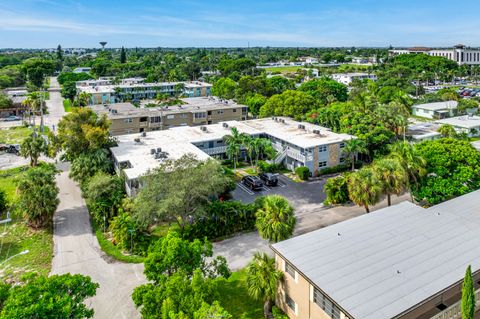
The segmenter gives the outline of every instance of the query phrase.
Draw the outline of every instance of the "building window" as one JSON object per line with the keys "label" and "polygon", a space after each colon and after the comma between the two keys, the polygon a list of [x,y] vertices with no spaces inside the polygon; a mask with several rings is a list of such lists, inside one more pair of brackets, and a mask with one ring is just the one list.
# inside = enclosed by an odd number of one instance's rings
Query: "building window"
{"label": "building window", "polygon": [[128,118],[124,119],[124,122],[127,123],[132,123],[133,121],[133,119],[131,118]]}
{"label": "building window", "polygon": [[287,262],[285,262],[285,272],[289,274],[291,277],[295,279],[296,278],[296,274],[295,270],[291,264]]}
{"label": "building window", "polygon": [[327,150],[327,146],[325,145],[323,146],[319,146],[319,152],[326,152]]}
{"label": "building window", "polygon": [[140,117],[140,122],[147,122],[148,118],[146,117]]}
{"label": "building window", "polygon": [[156,117],[151,117],[150,120],[151,123],[160,123],[161,121],[161,117],[159,116],[154,116]]}
{"label": "building window", "polygon": [[195,120],[196,119],[201,119],[206,118],[206,113],[204,112],[200,112],[198,113],[194,113]]}
{"label": "building window", "polygon": [[319,290],[316,288],[314,288],[313,301],[321,308],[333,319],[340,319],[340,311],[338,307],[330,300]]}
{"label": "building window", "polygon": [[296,305],[293,299],[287,294],[285,294],[285,301],[288,306],[292,311],[296,312]]}
{"label": "building window", "polygon": [[340,148],[344,148],[345,146],[345,142],[341,142],[340,144]]}
{"label": "building window", "polygon": [[225,112],[223,110],[219,110],[218,109],[217,114],[222,114]]}
{"label": "building window", "polygon": [[235,113],[237,112],[237,109],[235,109],[231,110]]}
{"label": "building window", "polygon": [[327,166],[327,162],[325,161],[321,161],[323,162],[319,162],[319,168],[326,167]]}
{"label": "building window", "polygon": [[174,115],[167,115],[167,119],[174,119]]}

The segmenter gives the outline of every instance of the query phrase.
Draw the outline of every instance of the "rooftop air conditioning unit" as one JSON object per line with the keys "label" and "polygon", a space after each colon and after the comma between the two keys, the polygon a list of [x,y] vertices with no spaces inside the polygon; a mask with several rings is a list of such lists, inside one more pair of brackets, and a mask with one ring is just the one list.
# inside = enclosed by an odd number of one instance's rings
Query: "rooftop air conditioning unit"
{"label": "rooftop air conditioning unit", "polygon": [[321,134],[320,130],[316,129],[314,129],[313,132],[315,134],[321,135]]}
{"label": "rooftop air conditioning unit", "polygon": [[300,124],[299,123],[298,128],[304,130],[306,129],[305,126],[305,125]]}
{"label": "rooftop air conditioning unit", "polygon": [[156,153],[156,149],[152,148],[150,151],[150,152],[152,155]]}
{"label": "rooftop air conditioning unit", "polygon": [[207,132],[207,127],[206,126],[202,126],[200,127],[201,131],[206,132]]}
{"label": "rooftop air conditioning unit", "polygon": [[142,137],[146,137],[147,133],[146,135],[146,132],[142,132],[141,135]]}
{"label": "rooftop air conditioning unit", "polygon": [[136,143],[140,143],[141,142],[140,138],[134,138],[134,142]]}
{"label": "rooftop air conditioning unit", "polygon": [[221,125],[225,128],[228,128],[229,127],[228,123],[224,123]]}
{"label": "rooftop air conditioning unit", "polygon": [[162,150],[159,146],[156,150],[156,153],[161,153],[162,151]]}

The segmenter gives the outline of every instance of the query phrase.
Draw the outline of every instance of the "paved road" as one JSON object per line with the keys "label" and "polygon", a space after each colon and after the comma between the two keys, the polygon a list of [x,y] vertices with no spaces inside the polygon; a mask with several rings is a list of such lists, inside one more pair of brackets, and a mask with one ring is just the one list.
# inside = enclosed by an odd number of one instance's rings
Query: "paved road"
{"label": "paved road", "polygon": [[101,251],[98,242],[91,230],[88,212],[78,186],[68,177],[68,172],[62,172],[57,178],[57,183],[60,189],[60,204],[54,218],[54,255],[51,274],[77,273],[90,276],[93,281],[100,284],[96,296],[87,301],[88,306],[93,306],[95,313],[95,318],[140,318],[139,314],[135,308],[131,298],[131,294],[134,288],[144,283],[143,264],[126,264],[112,261]]}
{"label": "paved road", "polygon": [[46,101],[46,104],[49,114],[45,115],[45,124],[52,128],[53,124],[57,128],[59,120],[65,115],[63,104],[63,100],[65,100],[61,97],[60,90],[60,86],[58,82],[56,77],[50,77],[50,86],[49,90],[50,94],[50,99]]}

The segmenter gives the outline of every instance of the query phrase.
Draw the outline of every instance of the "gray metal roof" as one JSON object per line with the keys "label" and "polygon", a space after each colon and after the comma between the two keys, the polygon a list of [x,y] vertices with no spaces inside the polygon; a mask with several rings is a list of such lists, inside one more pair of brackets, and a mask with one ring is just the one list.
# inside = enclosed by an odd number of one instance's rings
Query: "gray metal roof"
{"label": "gray metal roof", "polygon": [[411,308],[462,279],[469,264],[474,272],[480,268],[480,190],[427,209],[405,202],[275,244],[272,247],[291,263],[313,283],[326,293],[341,307],[356,319],[392,318]]}

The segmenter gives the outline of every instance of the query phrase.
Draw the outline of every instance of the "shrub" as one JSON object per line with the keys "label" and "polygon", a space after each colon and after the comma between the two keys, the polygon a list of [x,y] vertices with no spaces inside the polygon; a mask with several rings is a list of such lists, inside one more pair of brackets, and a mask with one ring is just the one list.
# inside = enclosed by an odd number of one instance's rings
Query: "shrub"
{"label": "shrub", "polygon": [[297,167],[295,170],[296,175],[302,180],[308,180],[309,176],[310,176],[310,172],[309,168],[304,166],[299,166],[301,167]]}
{"label": "shrub", "polygon": [[342,164],[332,167],[328,167],[320,170],[318,174],[319,176],[324,175],[333,174],[342,172],[346,171],[350,169],[350,166],[348,166],[344,164]]}
{"label": "shrub", "polygon": [[135,221],[130,214],[126,213],[121,210],[117,216],[112,219],[110,226],[110,230],[117,246],[121,249],[130,251],[138,255],[145,256],[148,246],[148,240],[146,236],[146,229],[137,223]]}
{"label": "shrub", "polygon": [[205,213],[198,217],[189,224],[185,226],[181,234],[183,238],[192,240],[193,239],[206,237],[211,240],[241,232],[246,231],[250,231],[255,229],[255,218],[256,204],[244,204],[238,201],[228,201],[224,202],[220,201],[214,201],[206,208]]}
{"label": "shrub", "polygon": [[327,197],[324,204],[342,204],[348,202],[349,198],[347,179],[345,176],[341,175],[336,177],[328,179],[324,187],[325,192]]}
{"label": "shrub", "polygon": [[283,168],[282,164],[270,163],[269,163],[265,161],[259,161],[258,164],[258,168],[259,168],[261,172],[270,173],[275,173],[279,171]]}
{"label": "shrub", "polygon": [[4,212],[7,208],[7,201],[6,194],[4,190],[0,190],[0,214]]}
{"label": "shrub", "polygon": [[289,319],[289,318],[282,310],[275,306],[273,306],[272,310],[273,318],[276,319]]}

